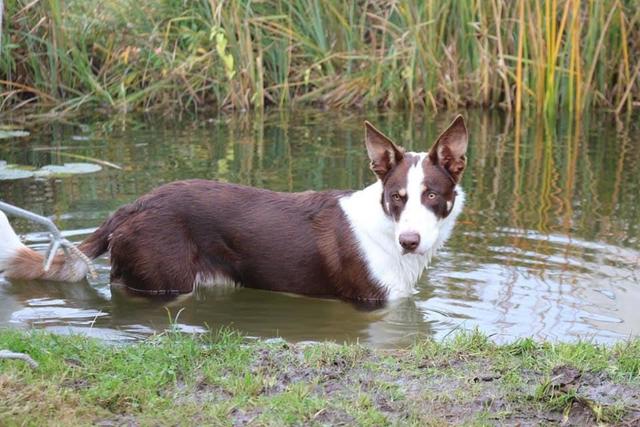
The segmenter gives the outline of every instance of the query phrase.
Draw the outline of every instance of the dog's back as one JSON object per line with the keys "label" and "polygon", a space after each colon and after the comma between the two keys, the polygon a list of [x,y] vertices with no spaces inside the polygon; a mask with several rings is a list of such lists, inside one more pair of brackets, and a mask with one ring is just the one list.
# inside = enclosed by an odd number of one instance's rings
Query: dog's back
{"label": "dog's back", "polygon": [[202,180],[189,180],[170,183],[158,188],[129,205],[120,208],[82,247],[104,247],[103,242],[106,235],[112,259],[112,281],[142,292],[159,293],[181,293],[193,291],[194,286],[229,284],[241,284],[249,287],[314,295],[337,295],[348,297],[357,290],[351,286],[341,291],[340,270],[354,271],[356,281],[367,281],[361,286],[370,288],[364,267],[348,267],[349,260],[357,257],[356,241],[350,240],[349,226],[338,204],[338,200],[345,192],[330,191],[325,192],[281,193],[238,185]]}

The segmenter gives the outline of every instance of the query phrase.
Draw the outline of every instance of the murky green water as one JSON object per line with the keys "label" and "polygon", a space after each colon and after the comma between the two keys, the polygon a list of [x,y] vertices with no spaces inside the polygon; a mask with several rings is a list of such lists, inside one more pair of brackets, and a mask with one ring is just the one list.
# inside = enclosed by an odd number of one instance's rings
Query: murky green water
{"label": "murky green water", "polygon": [[[606,116],[592,118],[575,127],[569,118],[549,127],[532,119],[524,122],[519,136],[505,116],[468,113],[471,138],[470,165],[463,182],[469,201],[451,240],[420,281],[418,295],[374,311],[363,311],[347,303],[245,289],[210,289],[173,301],[137,298],[110,291],[108,259],[98,259],[99,279],[77,284],[10,283],[0,278],[0,328],[33,326],[61,332],[81,332],[107,339],[135,339],[167,328],[170,316],[186,332],[229,325],[251,336],[282,337],[293,340],[358,340],[382,347],[407,344],[422,334],[442,337],[456,329],[479,328],[501,341],[526,336],[556,340],[595,339],[605,343],[640,333],[640,127],[633,121],[619,127]],[[37,126],[29,137],[0,140],[0,158],[11,164],[36,166],[86,160],[77,156],[102,159],[122,166],[122,171],[104,165],[100,172],[59,178],[43,177],[0,182],[0,199],[52,217],[72,240],[80,241],[114,209],[164,182],[193,177],[212,178],[286,191],[335,188],[360,188],[372,181],[363,149],[362,114],[304,112],[292,114],[272,113],[263,118],[254,116],[136,121],[129,119],[81,125],[74,124]],[[426,150],[451,116],[425,117],[371,114],[366,117],[411,150]],[[42,234],[24,220],[12,221],[33,247],[43,247]]]}

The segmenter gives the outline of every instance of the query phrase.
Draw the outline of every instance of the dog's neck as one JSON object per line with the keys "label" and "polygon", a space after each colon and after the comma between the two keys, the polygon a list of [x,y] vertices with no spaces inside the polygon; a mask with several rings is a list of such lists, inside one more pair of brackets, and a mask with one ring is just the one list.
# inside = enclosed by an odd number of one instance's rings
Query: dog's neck
{"label": "dog's neck", "polygon": [[439,237],[435,245],[425,254],[403,254],[402,250],[395,237],[393,220],[384,212],[381,202],[383,191],[383,183],[379,180],[364,189],[353,193],[340,199],[340,205],[348,220],[353,231],[363,257],[373,280],[386,289],[388,299],[395,299],[407,297],[417,292],[415,286],[422,273],[427,266],[432,256],[451,234],[456,218],[462,210],[464,202],[464,194],[460,186],[456,189],[458,194],[451,213],[441,221]]}

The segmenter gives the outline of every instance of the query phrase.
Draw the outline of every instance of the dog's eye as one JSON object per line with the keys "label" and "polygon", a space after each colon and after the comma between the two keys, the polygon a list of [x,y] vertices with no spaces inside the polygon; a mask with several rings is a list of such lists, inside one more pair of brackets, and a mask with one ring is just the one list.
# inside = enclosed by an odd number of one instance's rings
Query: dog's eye
{"label": "dog's eye", "polygon": [[393,193],[391,196],[394,201],[396,201],[396,202],[401,200],[401,196],[397,193]]}
{"label": "dog's eye", "polygon": [[429,200],[431,200],[435,199],[437,195],[435,193],[431,192],[429,192],[427,196]]}

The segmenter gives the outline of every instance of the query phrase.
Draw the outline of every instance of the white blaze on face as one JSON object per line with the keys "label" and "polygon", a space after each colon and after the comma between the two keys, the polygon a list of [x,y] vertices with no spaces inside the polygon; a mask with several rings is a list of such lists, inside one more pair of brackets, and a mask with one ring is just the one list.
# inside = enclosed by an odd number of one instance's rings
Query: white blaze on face
{"label": "white blaze on face", "polygon": [[432,211],[422,204],[422,195],[424,191],[424,170],[422,165],[427,153],[420,153],[418,162],[409,169],[407,177],[407,201],[396,225],[396,243],[400,248],[399,238],[402,233],[418,233],[420,237],[420,243],[415,252],[419,254],[425,254],[432,248],[438,239],[439,232],[438,219]]}

